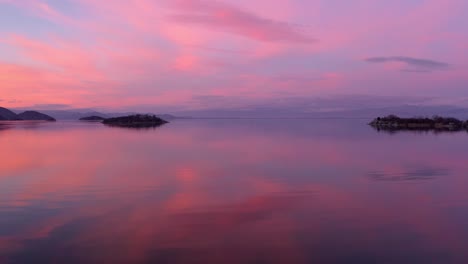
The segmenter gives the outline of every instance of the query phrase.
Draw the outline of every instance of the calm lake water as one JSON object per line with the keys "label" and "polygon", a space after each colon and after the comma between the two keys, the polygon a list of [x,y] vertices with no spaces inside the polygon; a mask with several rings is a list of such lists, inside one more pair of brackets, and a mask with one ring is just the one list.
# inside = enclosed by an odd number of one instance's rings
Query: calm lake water
{"label": "calm lake water", "polygon": [[49,123],[3,123],[0,127],[0,263],[289,263],[442,263],[468,263],[468,133],[424,133],[402,132],[392,134],[376,131],[366,125],[367,120],[268,120],[253,119],[249,120],[177,120],[156,129],[138,130],[106,127],[96,123],[63,122]]}

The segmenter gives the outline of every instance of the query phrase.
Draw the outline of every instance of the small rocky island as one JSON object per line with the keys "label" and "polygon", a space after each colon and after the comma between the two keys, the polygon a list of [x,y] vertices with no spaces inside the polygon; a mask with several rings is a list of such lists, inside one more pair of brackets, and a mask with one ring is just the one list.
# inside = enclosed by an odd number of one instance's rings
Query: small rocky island
{"label": "small rocky island", "polygon": [[402,118],[395,115],[390,115],[385,117],[379,117],[373,120],[369,125],[379,130],[387,130],[391,131],[402,130],[424,130],[447,131],[453,131],[468,130],[468,121],[462,121],[458,119],[450,117],[443,117],[435,116],[431,118],[424,117],[412,118]]}
{"label": "small rocky island", "polygon": [[78,119],[81,121],[101,121],[105,120],[105,118],[98,116],[87,116],[89,117],[85,117]]}
{"label": "small rocky island", "polygon": [[133,128],[143,128],[156,127],[168,123],[168,122],[154,115],[143,115],[137,114],[139,115],[132,115],[128,116],[111,118],[105,119],[102,123],[109,126],[113,126]]}

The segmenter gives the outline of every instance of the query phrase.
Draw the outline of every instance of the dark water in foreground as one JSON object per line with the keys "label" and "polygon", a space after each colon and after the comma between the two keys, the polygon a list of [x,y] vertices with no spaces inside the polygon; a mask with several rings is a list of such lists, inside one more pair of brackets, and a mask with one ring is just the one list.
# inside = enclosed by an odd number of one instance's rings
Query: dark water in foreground
{"label": "dark water in foreground", "polygon": [[468,263],[468,136],[467,132],[442,134],[401,132],[393,135],[376,131],[365,125],[367,120],[178,120],[157,129],[137,130],[105,127],[99,124],[71,122],[43,123],[24,123],[0,126],[0,263],[400,263]]}

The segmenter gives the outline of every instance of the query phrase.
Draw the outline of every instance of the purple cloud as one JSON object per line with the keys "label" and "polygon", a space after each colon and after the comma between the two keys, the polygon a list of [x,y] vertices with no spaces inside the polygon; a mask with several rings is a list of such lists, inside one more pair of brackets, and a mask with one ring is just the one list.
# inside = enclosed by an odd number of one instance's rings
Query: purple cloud
{"label": "purple cloud", "polygon": [[411,67],[415,67],[415,69],[405,69],[402,71],[411,72],[415,72],[419,73],[430,72],[434,70],[440,70],[447,69],[450,65],[446,63],[427,59],[422,59],[409,57],[399,56],[394,56],[390,57],[371,57],[364,60],[371,63],[379,63],[400,62],[405,63]]}

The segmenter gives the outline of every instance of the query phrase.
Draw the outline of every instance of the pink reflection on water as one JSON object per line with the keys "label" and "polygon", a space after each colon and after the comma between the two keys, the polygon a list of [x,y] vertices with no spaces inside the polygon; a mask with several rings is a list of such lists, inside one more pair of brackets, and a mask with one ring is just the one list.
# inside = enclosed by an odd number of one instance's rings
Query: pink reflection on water
{"label": "pink reflection on water", "polygon": [[1,159],[0,172],[0,250],[5,253],[4,261],[32,258],[69,260],[68,252],[74,252],[77,262],[95,263],[106,262],[234,263],[256,261],[270,263],[294,263],[329,262],[334,263],[359,257],[367,261],[383,256],[400,261],[411,258],[422,263],[428,259],[461,262],[468,257],[463,249],[468,245],[462,211],[468,207],[466,191],[468,184],[464,174],[468,167],[463,161],[464,148],[458,146],[467,135],[427,136],[403,135],[395,137],[364,130],[354,136],[319,129],[320,123],[297,127],[304,131],[289,130],[297,123],[288,123],[288,127],[270,130],[266,121],[229,121],[238,123],[219,124],[214,121],[178,121],[156,130],[124,130],[97,126],[65,124],[29,129],[12,128],[0,132]]}

